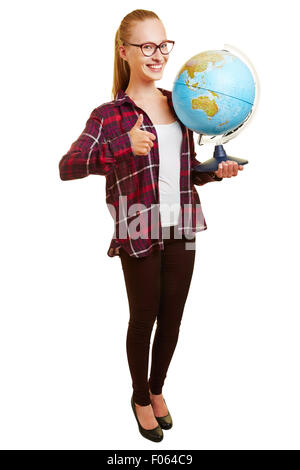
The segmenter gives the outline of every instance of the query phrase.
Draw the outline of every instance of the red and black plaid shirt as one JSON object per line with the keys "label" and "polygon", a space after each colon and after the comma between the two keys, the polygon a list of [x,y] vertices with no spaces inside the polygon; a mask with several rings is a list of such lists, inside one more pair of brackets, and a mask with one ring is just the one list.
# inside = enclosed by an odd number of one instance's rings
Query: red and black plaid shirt
{"label": "red and black plaid shirt", "polygon": [[[93,110],[82,133],[59,162],[60,179],[67,180],[82,178],[91,174],[104,175],[106,179],[106,202],[115,224],[114,234],[106,254],[111,257],[119,255],[119,247],[124,248],[132,257],[145,257],[155,249],[164,249],[164,243],[159,208],[159,164],[158,139],[156,130],[148,115],[120,88],[115,100],[103,104]],[[171,109],[182,130],[180,174],[180,202],[181,208],[178,227],[188,239],[192,239],[198,231],[206,230],[207,226],[202,210],[199,196],[194,185],[201,185],[221,179],[214,179],[214,172],[199,173],[192,168],[200,163],[195,157],[193,131],[184,126],[175,113],[172,101],[172,92],[158,87],[161,92],[166,95]],[[141,112],[144,118],[140,130],[146,130],[156,135],[153,146],[147,155],[135,155],[129,132],[135,124]],[[138,237],[128,228],[133,225],[143,227]]]}

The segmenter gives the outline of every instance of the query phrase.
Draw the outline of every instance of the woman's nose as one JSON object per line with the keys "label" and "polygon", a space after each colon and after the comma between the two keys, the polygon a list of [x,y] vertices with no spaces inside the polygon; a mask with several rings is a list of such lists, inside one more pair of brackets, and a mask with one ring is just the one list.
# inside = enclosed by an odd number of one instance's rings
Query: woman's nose
{"label": "woman's nose", "polygon": [[161,52],[159,48],[158,47],[156,51],[152,56],[152,58],[154,58],[160,61],[164,61],[164,56]]}

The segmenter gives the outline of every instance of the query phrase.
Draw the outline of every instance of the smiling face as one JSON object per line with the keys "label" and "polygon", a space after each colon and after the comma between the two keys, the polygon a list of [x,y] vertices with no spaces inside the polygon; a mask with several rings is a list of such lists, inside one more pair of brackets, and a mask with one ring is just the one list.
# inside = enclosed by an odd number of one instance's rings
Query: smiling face
{"label": "smiling face", "polygon": [[[119,52],[121,57],[129,63],[131,80],[146,81],[160,80],[169,56],[162,54],[158,47],[156,51],[152,56],[148,57],[145,56],[139,47],[129,45],[119,46]],[[154,19],[148,19],[143,21],[135,22],[132,31],[129,41],[130,43],[139,44],[150,42],[152,42],[158,45],[167,39],[165,28],[160,20]],[[151,68],[150,65],[159,66],[158,68]]]}

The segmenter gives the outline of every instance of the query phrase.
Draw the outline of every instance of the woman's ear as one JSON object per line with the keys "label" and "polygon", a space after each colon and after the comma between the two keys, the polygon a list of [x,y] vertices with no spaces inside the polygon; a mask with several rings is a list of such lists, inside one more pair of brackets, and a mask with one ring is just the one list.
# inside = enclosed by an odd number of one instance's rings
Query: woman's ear
{"label": "woman's ear", "polygon": [[126,51],[124,46],[122,45],[120,45],[119,48],[119,53],[120,57],[124,60],[128,60],[126,58]]}

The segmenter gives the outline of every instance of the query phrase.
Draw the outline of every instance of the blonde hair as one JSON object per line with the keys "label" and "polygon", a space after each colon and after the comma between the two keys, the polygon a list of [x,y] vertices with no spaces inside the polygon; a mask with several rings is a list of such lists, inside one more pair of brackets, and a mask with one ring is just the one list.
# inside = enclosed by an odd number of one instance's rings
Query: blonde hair
{"label": "blonde hair", "polygon": [[116,96],[119,89],[123,89],[125,91],[128,85],[130,77],[130,68],[128,62],[120,57],[119,50],[119,46],[123,45],[123,41],[130,42],[130,35],[131,31],[134,26],[134,22],[143,21],[147,19],[160,19],[156,13],[152,11],[139,9],[133,11],[128,14],[123,18],[117,31],[115,35],[115,43],[114,66],[113,78],[112,97],[113,100],[116,99]]}

